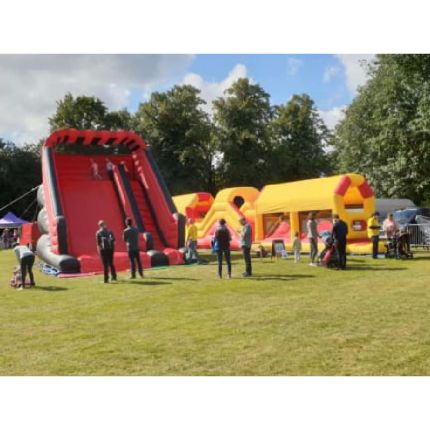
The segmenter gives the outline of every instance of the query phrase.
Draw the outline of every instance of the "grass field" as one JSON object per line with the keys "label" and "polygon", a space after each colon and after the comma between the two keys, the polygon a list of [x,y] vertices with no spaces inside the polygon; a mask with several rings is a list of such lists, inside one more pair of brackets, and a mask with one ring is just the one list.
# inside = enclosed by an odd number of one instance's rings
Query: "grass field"
{"label": "grass field", "polygon": [[242,262],[238,256],[233,267],[234,279],[217,280],[215,265],[178,267],[147,271],[145,281],[125,281],[127,274],[120,274],[120,282],[107,286],[101,283],[101,277],[62,280],[36,272],[37,288],[19,292],[8,286],[14,259],[11,251],[1,251],[0,298],[0,375],[430,375],[430,255],[423,253],[408,261],[378,260],[354,257],[349,259],[349,270],[341,272],[307,266],[307,256],[299,265],[290,261],[254,261],[255,278],[241,280]]}

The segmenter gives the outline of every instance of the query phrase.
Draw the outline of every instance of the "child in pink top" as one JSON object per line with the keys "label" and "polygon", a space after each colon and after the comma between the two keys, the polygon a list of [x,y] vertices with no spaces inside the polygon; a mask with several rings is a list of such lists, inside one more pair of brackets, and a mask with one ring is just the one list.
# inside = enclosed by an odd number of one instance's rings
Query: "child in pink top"
{"label": "child in pink top", "polygon": [[91,173],[93,179],[101,180],[102,178],[100,174],[99,173],[99,168],[97,162],[92,159],[90,159]]}

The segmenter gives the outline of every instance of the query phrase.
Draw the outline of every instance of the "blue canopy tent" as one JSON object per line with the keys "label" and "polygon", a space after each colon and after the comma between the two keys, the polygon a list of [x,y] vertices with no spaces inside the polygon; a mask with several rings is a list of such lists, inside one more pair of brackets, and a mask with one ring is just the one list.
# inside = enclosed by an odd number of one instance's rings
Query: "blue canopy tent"
{"label": "blue canopy tent", "polygon": [[11,212],[8,212],[5,216],[0,219],[0,229],[11,228],[17,228],[23,225],[23,224],[27,224],[30,222],[21,219]]}

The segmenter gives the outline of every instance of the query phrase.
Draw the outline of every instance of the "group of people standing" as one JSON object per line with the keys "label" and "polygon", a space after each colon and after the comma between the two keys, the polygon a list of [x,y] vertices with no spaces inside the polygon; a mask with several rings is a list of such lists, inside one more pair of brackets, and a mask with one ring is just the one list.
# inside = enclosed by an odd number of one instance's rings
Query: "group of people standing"
{"label": "group of people standing", "polygon": [[[331,238],[334,245],[337,258],[337,268],[340,270],[346,270],[346,250],[348,230],[348,226],[337,214],[333,214],[333,225],[331,233]],[[307,232],[307,237],[309,241],[310,249],[310,266],[317,266],[318,248],[318,240],[320,236],[318,232],[318,227],[315,213],[311,211],[308,215],[308,219],[306,224]],[[301,248],[300,240],[297,233],[295,240],[293,243],[293,250],[295,254],[296,263],[300,258],[297,254]]]}
{"label": "group of people standing", "polygon": [[[99,220],[96,235],[97,249],[102,261],[104,277],[104,284],[110,281],[117,281],[117,275],[114,263],[115,239],[113,232],[109,230],[105,221]],[[219,278],[223,278],[223,261],[225,260],[228,278],[232,278],[231,253],[230,244],[232,237],[225,219],[220,219],[213,238],[213,251],[217,254],[218,274]],[[139,237],[139,230],[133,226],[132,218],[127,218],[125,222],[126,226],[123,231],[122,238],[126,244],[130,263],[131,279],[136,279],[136,271],[143,279],[144,275],[143,267],[140,256]],[[346,270],[346,249],[348,230],[348,225],[335,214],[333,218],[333,226],[331,234],[337,258],[338,269]],[[252,276],[251,248],[252,244],[252,227],[244,216],[240,220],[242,228],[239,232],[241,248],[246,270],[242,273],[243,278]],[[30,278],[30,284],[35,285],[32,269],[35,259],[35,255],[29,247],[14,243],[14,250],[21,269],[22,282],[18,289],[24,288],[27,273]],[[306,226],[310,249],[310,266],[317,266],[319,232],[315,213],[311,211],[308,215]],[[368,236],[371,240],[373,245],[373,258],[377,258],[381,227],[379,219],[379,212],[374,212],[367,222]],[[193,219],[189,219],[186,241],[188,257],[199,261],[197,246],[198,231]],[[399,226],[391,213],[382,224],[382,229],[386,235],[387,239],[392,239],[399,230]],[[302,247],[299,235],[297,232],[292,245],[296,263],[300,261],[300,255]]]}
{"label": "group of people standing", "polygon": [[395,219],[393,213],[388,213],[386,218],[383,222],[381,227],[380,220],[380,213],[375,211],[369,219],[367,223],[368,232],[368,236],[371,240],[373,245],[372,253],[372,257],[376,259],[378,256],[378,252],[381,229],[384,234],[387,240],[393,240],[400,231],[400,225]]}
{"label": "group of people standing", "polygon": [[[217,256],[218,270],[218,275],[221,280],[223,276],[223,261],[224,259],[227,267],[227,276],[229,279],[232,277],[231,250],[230,244],[232,237],[225,219],[220,219],[212,240],[212,249]],[[252,276],[251,248],[252,244],[252,227],[245,217],[241,217],[240,222],[243,228],[239,231],[240,239],[240,244],[245,264],[245,270],[242,274],[243,278]],[[199,256],[197,250],[197,242],[198,232],[193,218],[188,219],[188,227],[186,239],[187,250],[188,258],[199,261]]]}
{"label": "group of people standing", "polygon": [[[104,283],[109,283],[109,272],[111,277],[111,281],[117,281],[117,275],[114,263],[115,237],[112,231],[108,229],[106,222],[103,219],[98,222],[99,229],[96,233],[96,239],[97,249],[101,258],[104,274]],[[139,230],[133,226],[131,218],[125,219],[126,227],[123,231],[122,238],[126,244],[130,264],[131,274],[130,279],[136,279],[136,269],[142,279],[144,276],[143,268],[140,256],[139,237]]]}
{"label": "group of people standing", "polygon": [[17,242],[18,238],[18,233],[17,229],[12,229],[6,228],[2,230],[0,238],[0,247],[4,249],[7,249],[12,248],[14,243]]}

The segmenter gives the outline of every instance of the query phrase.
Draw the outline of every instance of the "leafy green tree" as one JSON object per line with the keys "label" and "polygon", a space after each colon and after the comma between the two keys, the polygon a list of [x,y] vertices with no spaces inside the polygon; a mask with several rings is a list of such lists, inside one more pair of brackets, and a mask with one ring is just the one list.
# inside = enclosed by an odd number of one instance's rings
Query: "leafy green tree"
{"label": "leafy green tree", "polygon": [[220,154],[219,172],[222,179],[221,186],[229,186],[252,185],[260,188],[266,183],[265,178],[270,169],[269,163],[271,146],[269,130],[269,125],[272,115],[272,110],[270,105],[269,96],[258,84],[254,84],[245,78],[241,78],[225,91],[225,96],[214,101],[214,119],[217,127],[218,147]]}
{"label": "leafy green tree", "polygon": [[[41,183],[41,171],[39,146],[28,144],[18,148],[14,143],[0,139],[0,208],[4,206],[31,189]],[[27,219],[31,219],[35,213],[36,205],[36,193],[33,193],[7,208],[0,214],[1,217],[9,210],[13,211],[17,214],[23,216]]]}
{"label": "leafy green tree", "polygon": [[111,130],[129,130],[133,129],[133,116],[125,109],[120,110],[108,112],[105,116],[104,120],[106,129]]}
{"label": "leafy green tree", "polygon": [[109,112],[103,101],[95,97],[81,96],[74,98],[72,94],[67,93],[63,99],[57,102],[57,109],[55,113],[49,120],[51,132],[57,129],[62,128],[90,129],[97,130],[113,130],[122,129],[127,130],[131,128],[132,120],[130,113],[126,110],[115,111]]}
{"label": "leafy green tree", "polygon": [[286,104],[276,107],[274,118],[271,124],[271,130],[273,150],[271,154],[272,166],[270,170],[272,174],[271,181],[276,182],[290,181],[308,178],[313,178],[330,173],[331,166],[325,151],[330,138],[330,134],[319,114],[312,99],[307,94],[294,95]]}
{"label": "leafy green tree", "polygon": [[166,92],[153,92],[148,101],[140,105],[134,119],[135,123],[135,130],[142,135],[151,146],[162,173],[172,194],[177,194],[202,190],[215,192],[215,173],[213,163],[215,151],[212,126],[207,113],[202,110],[202,106],[205,102],[200,98],[198,89],[188,85],[176,86]]}
{"label": "leafy green tree", "polygon": [[417,203],[430,202],[430,80],[430,55],[378,55],[375,63],[369,67],[369,80],[359,91],[357,96],[347,109],[345,118],[337,127],[334,141],[339,171],[356,171],[367,176],[380,197],[409,197]]}

